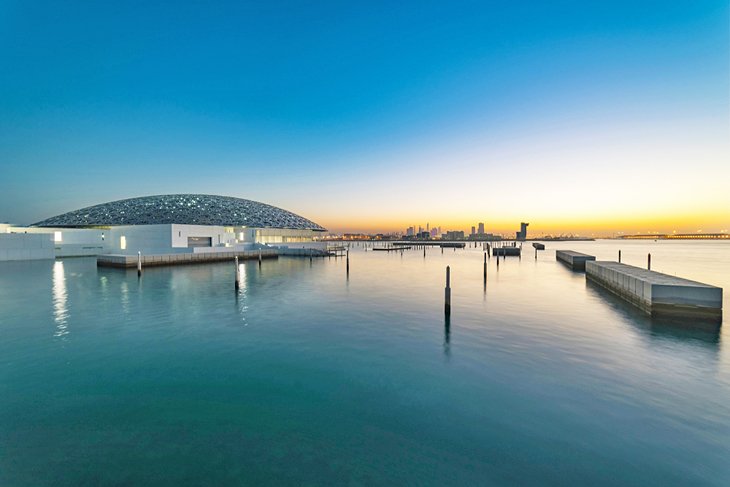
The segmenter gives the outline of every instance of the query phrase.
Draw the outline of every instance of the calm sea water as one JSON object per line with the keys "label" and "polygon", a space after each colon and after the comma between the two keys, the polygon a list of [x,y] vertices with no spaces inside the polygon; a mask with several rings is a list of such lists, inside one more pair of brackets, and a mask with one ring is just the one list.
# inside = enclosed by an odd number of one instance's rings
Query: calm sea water
{"label": "calm sea water", "polygon": [[[0,264],[0,486],[128,485],[625,485],[629,486],[730,485],[730,326],[695,328],[692,323],[670,323],[650,319],[555,261],[554,249],[569,248],[614,261],[620,247],[624,262],[644,266],[651,251],[653,269],[724,287],[726,317],[730,312],[730,245],[726,242],[596,242],[551,243],[536,261],[530,248],[521,260],[509,256],[498,268],[491,258],[486,290],[482,283],[482,251],[475,249],[396,253],[352,251],[349,279],[342,259],[291,259],[243,264],[242,288],[236,296],[233,263],[148,269],[139,281],[135,271],[97,269],[94,258]],[[450,324],[443,319],[444,266],[452,267],[453,307]]]}

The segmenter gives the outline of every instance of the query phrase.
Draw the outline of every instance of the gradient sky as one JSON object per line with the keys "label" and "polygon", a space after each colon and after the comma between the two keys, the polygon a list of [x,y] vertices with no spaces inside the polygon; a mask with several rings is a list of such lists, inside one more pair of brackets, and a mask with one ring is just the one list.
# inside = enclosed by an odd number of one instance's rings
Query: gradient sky
{"label": "gradient sky", "polygon": [[531,222],[530,231],[594,233],[669,231],[718,231],[730,229],[730,5],[728,1],[492,2],[215,2],[43,2],[0,0],[0,220],[24,224],[80,207],[133,196],[186,192],[232,195],[266,202],[301,214],[335,231],[390,231],[424,223],[463,230],[482,220],[489,231],[514,231],[521,220]]}

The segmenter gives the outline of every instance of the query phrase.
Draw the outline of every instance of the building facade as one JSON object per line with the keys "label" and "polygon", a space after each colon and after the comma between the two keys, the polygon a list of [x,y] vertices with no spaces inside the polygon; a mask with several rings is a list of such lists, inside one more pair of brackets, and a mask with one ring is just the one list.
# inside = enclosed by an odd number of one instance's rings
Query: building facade
{"label": "building facade", "polygon": [[[250,249],[259,246],[284,247],[318,247],[317,239],[327,230],[319,225],[300,216],[282,209],[254,201],[224,196],[191,194],[178,194],[143,197],[117,201],[80,209],[47,219],[28,227],[3,226],[3,235],[15,235],[10,243],[9,237],[0,237],[0,250],[9,244],[17,247],[22,240],[38,239],[51,241],[55,257],[113,254],[205,252],[227,249]],[[32,238],[26,235],[41,235]],[[4,255],[0,251],[0,261]]]}

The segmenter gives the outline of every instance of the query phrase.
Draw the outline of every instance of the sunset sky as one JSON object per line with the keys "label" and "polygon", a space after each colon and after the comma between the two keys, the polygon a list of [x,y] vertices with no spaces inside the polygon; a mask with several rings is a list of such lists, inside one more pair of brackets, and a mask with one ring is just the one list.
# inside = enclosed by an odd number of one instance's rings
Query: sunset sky
{"label": "sunset sky", "polygon": [[717,232],[730,229],[730,10],[728,1],[478,2],[194,2],[36,2],[0,1],[0,221],[25,224],[85,206],[135,196],[185,192],[230,195],[264,202],[298,213],[334,231],[391,231],[425,223],[464,231],[483,220],[489,232],[514,232],[522,221],[530,222],[530,233]]}

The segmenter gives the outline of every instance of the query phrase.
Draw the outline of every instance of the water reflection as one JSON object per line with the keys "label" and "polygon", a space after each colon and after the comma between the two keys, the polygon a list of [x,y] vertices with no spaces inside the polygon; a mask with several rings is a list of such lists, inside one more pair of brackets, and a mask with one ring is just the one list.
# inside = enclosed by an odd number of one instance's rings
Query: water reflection
{"label": "water reflection", "polygon": [[53,336],[63,338],[69,333],[68,326],[68,318],[69,316],[67,304],[68,299],[64,266],[63,261],[56,261],[53,266],[52,279],[53,311],[56,328]]}
{"label": "water reflection", "polygon": [[239,287],[236,293],[236,303],[240,319],[244,326],[248,326],[247,319],[247,314],[249,310],[247,296],[249,286],[247,272],[247,265],[240,261],[238,265],[239,272],[238,279],[239,277],[238,283]]}
{"label": "water reflection", "polygon": [[694,320],[686,318],[653,317],[615,295],[601,286],[586,279],[586,289],[598,296],[615,312],[622,317],[624,322],[628,323],[644,337],[652,339],[659,339],[700,344],[715,351],[719,348],[721,332],[721,322],[698,320]]}
{"label": "water reflection", "polygon": [[121,300],[120,298],[122,310],[124,314],[129,314],[129,288],[126,280],[121,282],[120,288],[121,296]]}
{"label": "water reflection", "polygon": [[445,315],[444,326],[444,341],[443,345],[444,349],[444,353],[447,358],[450,357],[450,334],[451,320],[450,315]]}

